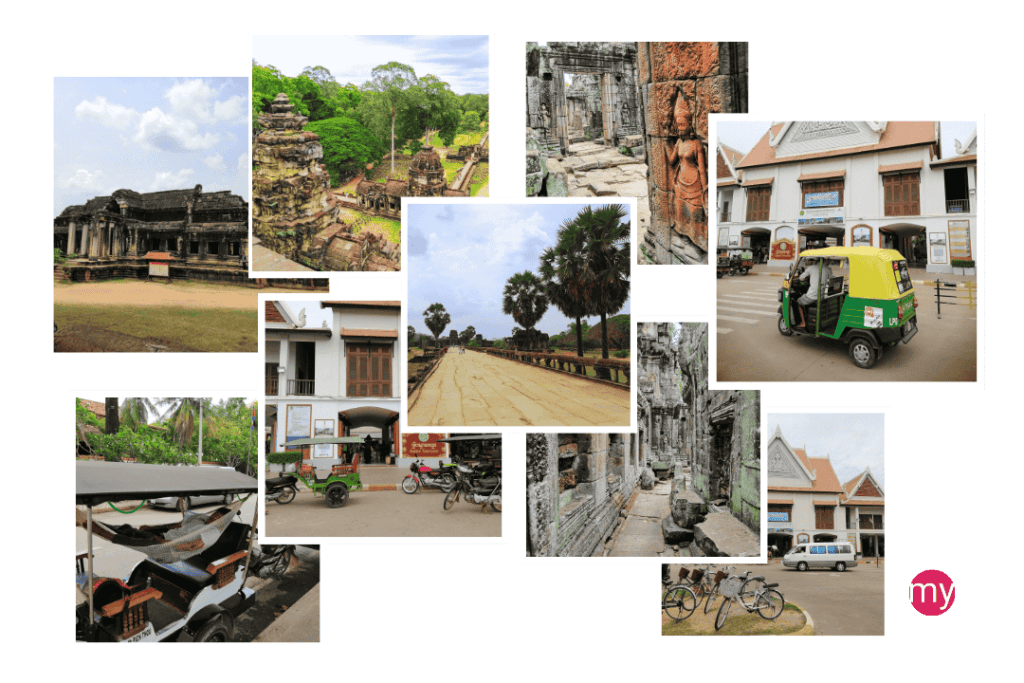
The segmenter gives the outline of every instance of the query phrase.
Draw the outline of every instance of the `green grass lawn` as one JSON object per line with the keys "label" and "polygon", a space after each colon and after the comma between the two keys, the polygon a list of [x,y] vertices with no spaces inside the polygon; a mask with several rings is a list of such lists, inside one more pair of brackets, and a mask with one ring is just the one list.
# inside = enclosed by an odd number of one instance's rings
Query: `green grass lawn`
{"label": "green grass lawn", "polygon": [[746,613],[739,605],[733,605],[721,630],[714,631],[714,623],[721,601],[719,597],[711,612],[705,615],[702,603],[689,618],[679,622],[663,619],[662,635],[782,635],[798,631],[805,625],[801,609],[787,602],[782,613],[776,620],[771,621],[763,619],[757,613]]}
{"label": "green grass lawn", "polygon": [[383,232],[387,237],[388,241],[396,244],[400,244],[400,231],[401,225],[399,221],[377,216],[370,216],[368,222],[361,227],[357,226],[354,230],[354,234],[359,234],[362,230],[367,229],[377,232]]}
{"label": "green grass lawn", "polygon": [[446,176],[446,184],[450,186],[457,175],[459,170],[465,165],[464,162],[458,161],[449,161],[446,159],[442,159],[442,164],[445,170]]}
{"label": "green grass lawn", "polygon": [[476,165],[470,187],[470,196],[476,196],[480,189],[487,184],[489,175],[489,166],[487,162],[481,162]]}
{"label": "green grass lawn", "polygon": [[113,306],[81,304],[54,304],[54,320],[61,329],[82,326],[104,329],[148,340],[174,344],[203,352],[244,352],[255,353],[257,349],[258,312],[254,306],[252,310],[222,309],[192,309],[180,307],[137,306],[123,305]]}

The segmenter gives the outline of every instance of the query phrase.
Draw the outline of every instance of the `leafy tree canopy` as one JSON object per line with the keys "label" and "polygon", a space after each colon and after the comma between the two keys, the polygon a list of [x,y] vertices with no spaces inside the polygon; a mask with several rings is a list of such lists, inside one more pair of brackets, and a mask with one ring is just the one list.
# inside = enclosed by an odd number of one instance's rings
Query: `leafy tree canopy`
{"label": "leafy tree canopy", "polygon": [[303,129],[319,134],[324,153],[323,162],[330,173],[332,185],[337,186],[343,181],[354,176],[369,163],[378,161],[383,157],[384,149],[380,141],[358,122],[346,116],[342,116],[308,123]]}
{"label": "leafy tree canopy", "polygon": [[425,323],[434,335],[436,341],[451,321],[450,315],[442,304],[438,303],[433,303],[423,313]]}

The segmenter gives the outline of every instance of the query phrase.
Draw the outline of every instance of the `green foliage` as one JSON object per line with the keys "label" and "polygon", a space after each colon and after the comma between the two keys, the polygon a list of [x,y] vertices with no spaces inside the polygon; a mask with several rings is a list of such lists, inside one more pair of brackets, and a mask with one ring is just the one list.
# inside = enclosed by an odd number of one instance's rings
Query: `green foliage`
{"label": "green foliage", "polygon": [[482,346],[482,343],[474,338],[474,339],[471,340],[466,344],[467,346],[478,347]]}
{"label": "green foliage", "polygon": [[953,267],[968,268],[974,268],[976,263],[972,260],[951,259],[951,264]]}
{"label": "green foliage", "polygon": [[505,343],[503,339],[496,339],[493,344],[494,348],[501,348],[501,349],[505,348]]}
{"label": "green foliage", "polygon": [[425,323],[434,335],[436,341],[451,321],[450,315],[442,304],[438,303],[432,303],[423,313]]}
{"label": "green foliage", "polygon": [[293,451],[276,452],[270,453],[266,457],[267,462],[271,464],[290,464],[295,463],[302,459],[302,450],[295,450]]}
{"label": "green foliage", "polygon": [[80,399],[76,399],[76,422],[86,425],[94,426],[102,430],[105,426],[94,413],[83,405]]}
{"label": "green foliage", "polygon": [[407,147],[408,153],[414,156],[423,149],[425,145],[421,139],[418,138],[411,140]]}
{"label": "green foliage", "polygon": [[615,351],[612,355],[616,358],[629,358],[629,349],[620,349],[622,350]]}
{"label": "green foliage", "polygon": [[108,461],[117,461],[133,459],[140,463],[155,464],[198,464],[198,458],[194,453],[183,451],[170,442],[162,434],[146,428],[135,431],[123,425],[117,434],[89,434],[87,440],[94,451]]}
{"label": "green foliage", "polygon": [[509,278],[503,292],[503,299],[502,312],[507,315],[511,315],[515,322],[531,331],[547,311],[549,304],[549,299],[545,292],[543,283],[537,275],[529,271],[514,274]]}
{"label": "green foliage", "polygon": [[489,97],[487,94],[467,94],[458,96],[460,101],[460,108],[463,113],[471,111],[477,112],[481,121],[485,121],[488,119]]}
{"label": "green foliage", "polygon": [[478,131],[480,124],[480,117],[478,113],[474,111],[466,111],[462,117],[459,128],[459,132],[464,133],[471,133]]}
{"label": "green foliage", "polygon": [[323,162],[330,173],[332,186],[338,186],[345,180],[354,176],[369,163],[376,163],[383,157],[384,149],[380,143],[366,128],[356,121],[347,117],[336,117],[308,123],[304,129],[318,135],[324,151]]}
{"label": "green foliage", "polygon": [[66,259],[63,255],[62,251],[58,248],[54,248],[53,251],[54,265],[60,265],[65,263]]}
{"label": "green foliage", "polygon": [[464,345],[470,344],[474,338],[476,334],[476,329],[472,326],[470,326],[461,332],[459,336],[460,342]]}

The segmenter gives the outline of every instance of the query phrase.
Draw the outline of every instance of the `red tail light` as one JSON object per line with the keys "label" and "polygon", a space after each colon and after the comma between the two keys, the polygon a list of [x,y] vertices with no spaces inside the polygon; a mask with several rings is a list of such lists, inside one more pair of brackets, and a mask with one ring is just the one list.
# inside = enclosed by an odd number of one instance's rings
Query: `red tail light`
{"label": "red tail light", "polygon": [[914,300],[914,308],[917,309],[918,307],[918,301],[915,295]]}

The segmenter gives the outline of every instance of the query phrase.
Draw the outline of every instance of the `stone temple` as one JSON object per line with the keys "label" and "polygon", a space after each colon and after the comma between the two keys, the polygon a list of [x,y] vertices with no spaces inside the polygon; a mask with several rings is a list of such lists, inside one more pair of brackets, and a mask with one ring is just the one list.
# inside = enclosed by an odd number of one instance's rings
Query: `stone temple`
{"label": "stone temple", "polygon": [[266,130],[257,136],[253,148],[253,234],[262,246],[308,268],[331,271],[363,270],[378,271],[398,270],[399,245],[390,244],[380,235],[371,232],[353,233],[353,226],[345,224],[340,217],[342,203],[330,192],[330,175],[322,163],[323,149],[317,134],[302,129],[309,119],[293,112],[294,107],[283,92],[274,99],[270,113],[261,114],[257,120]]}
{"label": "stone temple", "polygon": [[707,264],[708,182],[707,117],[710,112],[747,112],[747,43],[619,43],[553,42],[543,46],[527,42],[526,194],[530,196],[638,196],[641,264]]}
{"label": "stone temple", "polygon": [[68,206],[54,221],[54,247],[72,256],[64,269],[69,279],[76,280],[130,277],[145,277],[151,273],[151,264],[158,261],[165,270],[162,275],[195,279],[245,281],[248,276],[243,261],[248,252],[248,205],[242,198],[227,191],[205,192],[200,184],[193,188],[145,193],[120,188],[109,196],[94,197],[83,205]]}
{"label": "stone temple", "polygon": [[440,156],[432,146],[426,146],[413,157],[406,180],[388,178],[383,184],[364,179],[359,182],[356,189],[359,207],[362,212],[369,215],[379,215],[395,219],[401,219],[401,197],[470,196],[468,191],[449,189]]}

